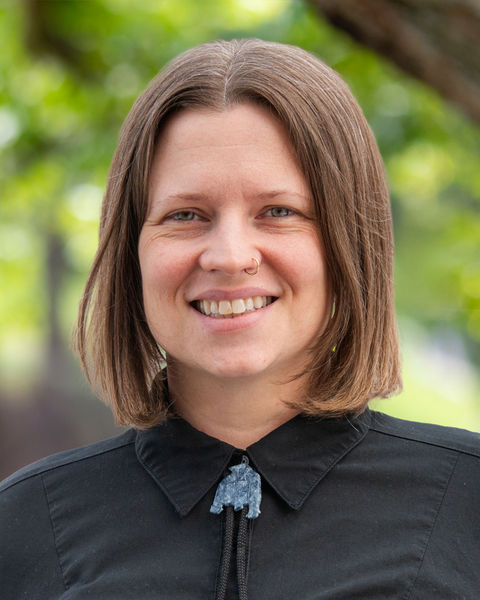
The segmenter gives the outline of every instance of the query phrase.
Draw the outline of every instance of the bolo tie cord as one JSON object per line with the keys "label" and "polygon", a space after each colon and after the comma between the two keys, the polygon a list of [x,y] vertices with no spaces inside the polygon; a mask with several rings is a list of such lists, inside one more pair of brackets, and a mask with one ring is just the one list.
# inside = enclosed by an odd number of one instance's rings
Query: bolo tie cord
{"label": "bolo tie cord", "polygon": [[225,509],[226,514],[225,517],[225,527],[224,534],[222,558],[221,562],[220,579],[217,587],[216,600],[225,600],[225,596],[227,590],[231,559],[233,542],[234,520],[234,510],[232,506],[226,506]]}
{"label": "bolo tie cord", "polygon": [[[237,577],[239,596],[239,600],[248,600],[247,591],[247,553],[248,531],[248,524],[247,517],[248,507],[243,507],[241,511],[237,537]],[[233,546],[234,520],[234,510],[232,506],[228,506],[224,508],[226,512],[223,551],[221,565],[221,574],[217,589],[216,600],[225,600],[227,590]]]}
{"label": "bolo tie cord", "polygon": [[246,515],[249,508],[244,506],[242,509],[241,513],[237,538],[237,577],[239,592],[239,600],[247,600],[247,554],[248,532],[248,523]]}

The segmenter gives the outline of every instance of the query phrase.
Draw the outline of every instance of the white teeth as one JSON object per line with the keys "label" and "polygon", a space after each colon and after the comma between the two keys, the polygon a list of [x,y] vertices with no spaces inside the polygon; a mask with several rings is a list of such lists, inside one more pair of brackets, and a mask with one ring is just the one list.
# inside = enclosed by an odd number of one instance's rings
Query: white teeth
{"label": "white teeth", "polygon": [[211,301],[204,299],[197,302],[196,306],[199,311],[205,315],[217,318],[228,318],[265,307],[273,301],[273,297],[261,296],[253,296],[255,297],[240,298],[229,301],[230,300]]}
{"label": "white teeth", "polygon": [[261,308],[264,306],[265,306],[266,297],[256,296],[254,297],[253,298],[254,306],[256,309]]}
{"label": "white teeth", "polygon": [[235,314],[241,314],[245,312],[246,308],[246,307],[245,303],[243,299],[236,299],[232,301],[232,312]]}
{"label": "white teeth", "polygon": [[219,303],[219,312],[221,315],[225,315],[232,314],[232,303],[226,300],[221,300]]}

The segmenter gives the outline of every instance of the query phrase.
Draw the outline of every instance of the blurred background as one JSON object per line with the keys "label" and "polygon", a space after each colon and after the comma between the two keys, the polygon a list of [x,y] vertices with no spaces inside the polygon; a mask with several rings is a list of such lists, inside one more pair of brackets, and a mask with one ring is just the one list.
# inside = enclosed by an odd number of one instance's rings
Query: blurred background
{"label": "blurred background", "polygon": [[313,52],[338,71],[351,86],[375,132],[386,164],[391,189],[396,241],[396,294],[404,368],[404,392],[396,398],[374,402],[374,407],[401,417],[480,430],[480,129],[480,15],[476,2],[459,1],[315,0],[59,0],[0,1],[0,478],[45,454],[97,440],[118,433],[108,409],[91,394],[70,348],[70,337],[87,272],[96,248],[99,211],[108,168],[120,127],[133,101],[166,61],[188,47],[214,38],[255,37],[295,44]]}

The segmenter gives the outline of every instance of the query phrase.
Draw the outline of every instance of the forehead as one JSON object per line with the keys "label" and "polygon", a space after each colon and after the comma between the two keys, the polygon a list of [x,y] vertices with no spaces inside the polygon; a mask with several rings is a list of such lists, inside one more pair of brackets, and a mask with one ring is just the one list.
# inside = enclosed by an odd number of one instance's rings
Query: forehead
{"label": "forehead", "polygon": [[170,145],[178,149],[205,145],[211,143],[222,144],[226,147],[242,144],[246,145],[254,143],[280,143],[291,151],[291,146],[283,124],[268,108],[252,103],[239,103],[221,110],[202,108],[184,109],[168,118],[157,140],[157,151],[161,151],[163,146]]}
{"label": "forehead", "polygon": [[239,104],[222,111],[202,109],[188,109],[175,114],[166,123],[158,139],[151,175],[151,187],[165,186],[168,182],[186,186],[192,179],[197,184],[214,184],[223,178],[243,185],[264,183],[270,185],[272,179],[305,189],[306,183],[283,125],[267,108],[253,104]]}

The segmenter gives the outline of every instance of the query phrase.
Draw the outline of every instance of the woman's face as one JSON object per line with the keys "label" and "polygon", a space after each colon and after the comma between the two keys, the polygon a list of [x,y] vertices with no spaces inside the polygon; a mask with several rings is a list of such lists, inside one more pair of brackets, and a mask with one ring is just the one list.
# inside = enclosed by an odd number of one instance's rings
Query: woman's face
{"label": "woman's face", "polygon": [[[308,362],[308,349],[328,320],[330,302],[328,280],[322,247],[317,234],[309,188],[297,164],[282,125],[263,107],[243,103],[220,113],[202,109],[184,110],[170,119],[160,137],[151,175],[149,212],[139,238],[139,252],[146,317],[153,336],[184,375],[199,373],[222,378],[266,376],[277,381],[296,373]],[[261,263],[257,274],[249,275],[246,270],[254,270],[255,258]]]}

